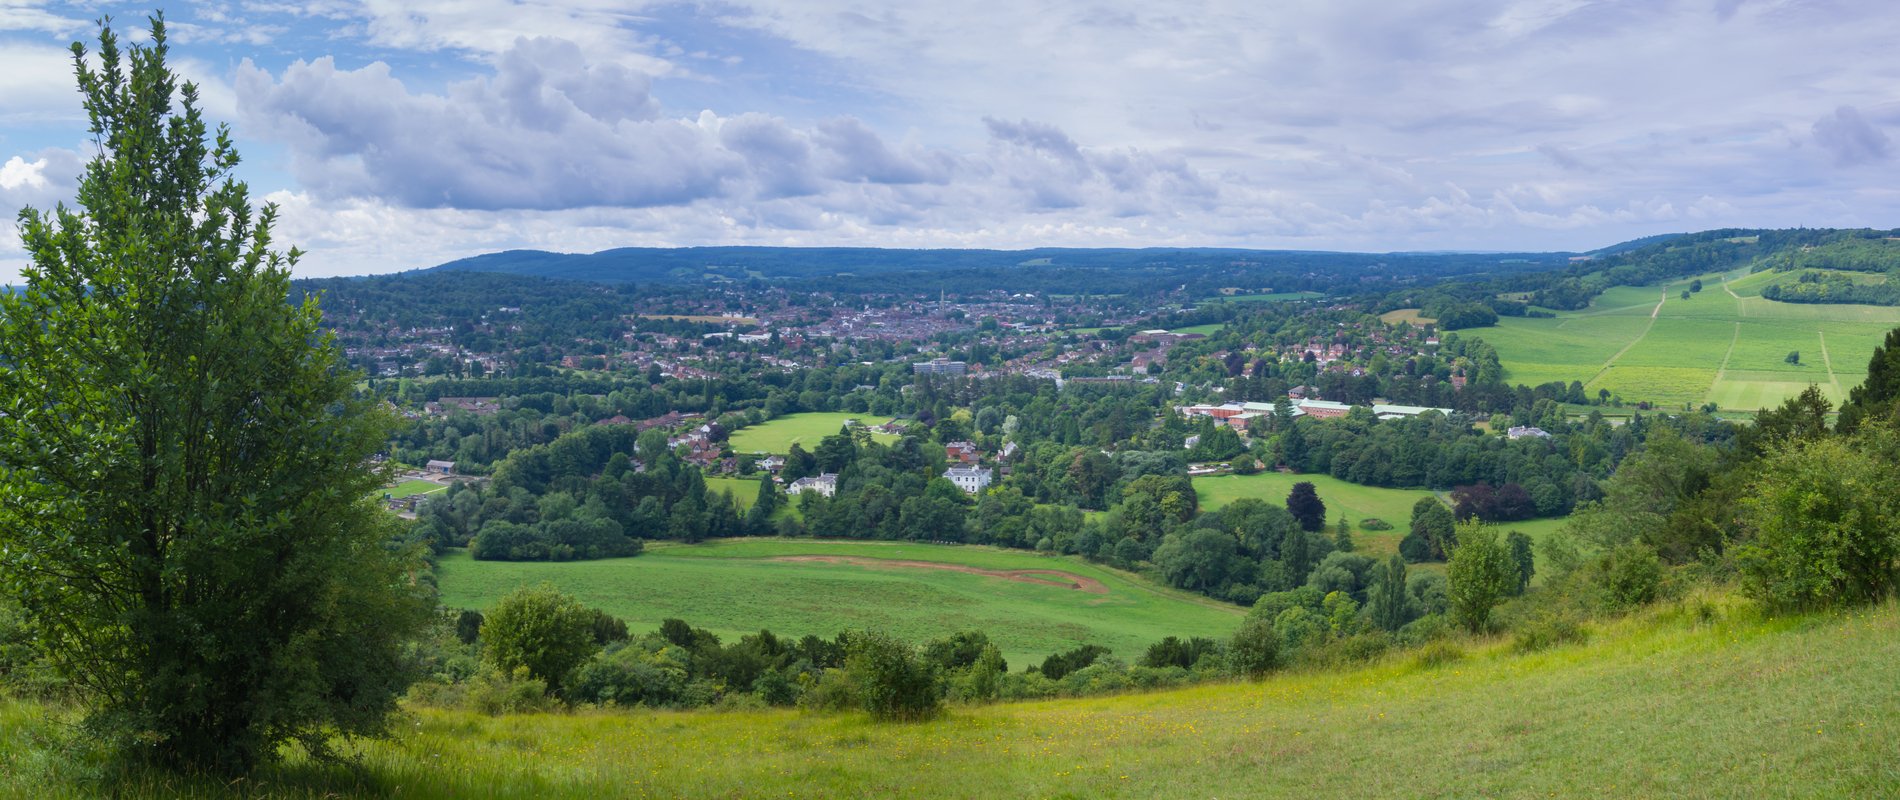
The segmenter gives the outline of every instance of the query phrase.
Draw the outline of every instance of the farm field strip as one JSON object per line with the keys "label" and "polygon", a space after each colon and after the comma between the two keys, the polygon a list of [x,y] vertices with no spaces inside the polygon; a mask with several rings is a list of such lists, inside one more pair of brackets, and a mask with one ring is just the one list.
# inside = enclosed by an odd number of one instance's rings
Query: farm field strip
{"label": "farm field strip", "polygon": [[[1544,319],[1505,318],[1494,328],[1469,333],[1495,346],[1511,382],[1533,385],[1554,381],[1583,380],[1588,391],[1607,390],[1630,402],[1644,400],[1669,405],[1715,402],[1722,409],[1749,410],[1772,407],[1816,384],[1838,403],[1863,376],[1845,368],[1870,355],[1891,327],[1900,324],[1900,307],[1782,304],[1759,297],[1759,287],[1776,278],[1772,273],[1744,274],[1738,270],[1702,276],[1705,289],[1684,300],[1679,296],[1692,279],[1671,281],[1658,300],[1640,306],[1649,313],[1639,318],[1630,300],[1641,293],[1653,298],[1658,287],[1617,287],[1605,292],[1591,308]],[[1817,357],[1789,363],[1785,357],[1793,350]],[[1832,363],[1836,351],[1845,355],[1842,366]]]}

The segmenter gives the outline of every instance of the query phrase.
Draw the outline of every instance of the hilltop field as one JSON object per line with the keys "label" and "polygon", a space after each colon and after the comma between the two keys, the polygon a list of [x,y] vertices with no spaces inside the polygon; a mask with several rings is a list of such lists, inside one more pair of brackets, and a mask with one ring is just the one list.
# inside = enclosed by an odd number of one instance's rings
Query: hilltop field
{"label": "hilltop field", "polygon": [[[1900,691],[1895,691],[1893,665],[1900,662],[1900,609],[1894,604],[1831,615],[1764,620],[1748,605],[1721,595],[1697,595],[1594,630],[1589,642],[1517,656],[1501,641],[1441,647],[1433,658],[1402,652],[1366,668],[1281,674],[1257,684],[1218,684],[1147,694],[953,708],[933,722],[879,725],[860,715],[774,711],[606,712],[492,716],[414,707],[391,741],[361,745],[354,765],[322,769],[297,757],[236,787],[164,777],[115,787],[131,796],[223,797],[247,795],[293,798],[384,796],[429,798],[770,797],[1064,798],[1239,797],[1890,797],[1900,793]],[[71,716],[25,701],[0,701],[0,790],[10,796],[69,798],[98,796],[89,766],[46,743]]]}
{"label": "hilltop field", "polygon": [[623,618],[633,630],[651,630],[672,616],[731,638],[768,629],[781,636],[830,636],[847,629],[873,627],[915,643],[972,628],[987,632],[1014,668],[1084,644],[1104,645],[1125,659],[1137,659],[1147,646],[1167,636],[1226,638],[1238,627],[1244,609],[1148,582],[1136,576],[1074,558],[979,546],[785,539],[731,539],[696,545],[652,544],[640,557],[566,563],[475,561],[461,551],[442,557],[437,571],[443,607],[485,609],[515,587],[548,581],[585,603]]}
{"label": "hilltop field", "polygon": [[[1684,300],[1681,296],[1695,278],[1644,287],[1617,287],[1607,290],[1586,310],[1559,313],[1553,318],[1502,318],[1496,327],[1462,332],[1490,343],[1497,350],[1510,382],[1535,385],[1551,381],[1583,381],[1589,395],[1605,388],[1631,402],[1646,400],[1667,405],[1715,403],[1724,410],[1752,410],[1774,407],[1814,383],[1838,404],[1865,376],[1869,358],[1888,330],[1900,324],[1900,307],[1836,304],[1795,304],[1763,299],[1763,287],[1792,279],[1787,273],[1737,271],[1699,276],[1704,288]],[[1788,363],[1789,352],[1799,352],[1800,363]]]}

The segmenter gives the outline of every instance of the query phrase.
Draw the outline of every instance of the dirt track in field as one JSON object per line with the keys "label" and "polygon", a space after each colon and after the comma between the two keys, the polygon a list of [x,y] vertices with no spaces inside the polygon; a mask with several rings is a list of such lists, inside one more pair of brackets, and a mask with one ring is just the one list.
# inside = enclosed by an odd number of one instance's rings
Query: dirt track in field
{"label": "dirt track in field", "polygon": [[775,556],[766,560],[784,562],[809,562],[843,564],[877,568],[930,569],[1001,578],[1012,581],[1074,589],[1093,594],[1104,595],[1108,593],[1107,587],[1099,580],[1058,570],[992,570],[963,565],[938,562],[821,555]]}

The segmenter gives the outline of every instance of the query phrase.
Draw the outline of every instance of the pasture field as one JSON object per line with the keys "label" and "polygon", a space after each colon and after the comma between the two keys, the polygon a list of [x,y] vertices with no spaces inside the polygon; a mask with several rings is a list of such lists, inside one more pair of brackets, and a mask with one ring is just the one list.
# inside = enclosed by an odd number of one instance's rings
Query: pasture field
{"label": "pasture field", "polygon": [[734,539],[695,545],[653,544],[646,553],[633,558],[557,563],[475,561],[459,550],[441,558],[437,571],[445,607],[484,609],[515,587],[548,581],[585,602],[625,619],[633,630],[649,630],[673,616],[728,638],[768,629],[781,636],[832,635],[849,628],[877,628],[916,642],[972,628],[987,632],[1017,668],[1055,652],[1090,643],[1106,646],[1125,659],[1136,659],[1148,645],[1168,635],[1225,637],[1236,628],[1244,609],[1171,589],[1080,559],[977,546],[783,539]]}
{"label": "pasture field", "polygon": [[[1421,498],[1433,496],[1430,491],[1382,488],[1357,485],[1322,474],[1290,474],[1264,472],[1249,476],[1231,475],[1192,478],[1201,507],[1205,510],[1216,510],[1240,498],[1256,498],[1281,507],[1295,482],[1311,482],[1326,508],[1329,529],[1343,513],[1352,524],[1355,543],[1360,550],[1380,555],[1396,554],[1399,541],[1407,534],[1412,506]],[[1367,517],[1380,518],[1394,527],[1387,531],[1366,531],[1358,526]]]}
{"label": "pasture field", "polygon": [[[1382,557],[1397,553],[1399,542],[1408,534],[1412,507],[1421,498],[1436,496],[1432,492],[1420,489],[1398,489],[1362,486],[1321,474],[1287,474],[1264,472],[1249,476],[1229,475],[1192,478],[1202,510],[1216,510],[1242,497],[1257,498],[1282,507],[1293,484],[1304,481],[1313,483],[1317,494],[1327,508],[1328,532],[1342,513],[1352,525],[1355,545],[1359,551]],[[1519,530],[1539,542],[1563,525],[1564,517],[1495,524],[1499,531]],[[1379,518],[1392,525],[1391,531],[1371,531],[1361,528],[1361,522],[1368,517]],[[1414,569],[1435,570],[1443,565],[1415,564]]]}
{"label": "pasture field", "polygon": [[707,477],[703,479],[709,493],[730,492],[735,508],[742,513],[750,509],[756,502],[759,489],[759,479],[753,478]]}
{"label": "pasture field", "polygon": [[1465,641],[1449,646],[1449,662],[1398,652],[1365,667],[1283,673],[1255,683],[1219,683],[1162,692],[953,708],[927,723],[878,724],[859,714],[815,714],[796,711],[599,711],[499,716],[413,706],[391,739],[350,746],[350,762],[322,766],[296,754],[240,786],[160,776],[136,777],[105,792],[58,742],[74,716],[30,701],[0,699],[0,790],[12,796],[332,797],[500,798],[703,797],[878,798],[1433,797],[1885,797],[1900,795],[1900,692],[1893,691],[1893,665],[1900,661],[1900,606],[1766,620],[1748,604],[1720,596],[1697,596],[1591,629],[1589,641],[1516,656],[1503,642]]}
{"label": "pasture field", "polygon": [[[868,426],[875,426],[890,422],[892,417],[844,412],[806,412],[782,416],[758,425],[746,427],[732,433],[729,441],[734,453],[758,453],[785,454],[795,442],[808,451],[814,449],[823,438],[837,434],[849,419]],[[874,439],[886,442],[895,441],[897,436],[873,432]]]}
{"label": "pasture field", "polygon": [[1380,319],[1388,325],[1395,325],[1403,321],[1416,327],[1421,325],[1435,323],[1436,319],[1422,316],[1422,309],[1414,308],[1406,308],[1386,312],[1380,315]]}
{"label": "pasture field", "polygon": [[390,497],[399,499],[416,495],[429,494],[448,490],[447,486],[427,480],[405,480],[392,487],[385,488],[381,493]]}
{"label": "pasture field", "polygon": [[1226,327],[1225,323],[1211,323],[1207,324],[1185,327],[1172,330],[1171,332],[1177,334],[1200,334],[1206,336],[1212,336],[1218,333]]}
{"label": "pasture field", "polygon": [[[1604,388],[1630,402],[1645,400],[1672,407],[1713,402],[1725,410],[1754,410],[1776,406],[1814,384],[1838,404],[1864,378],[1867,361],[1888,330],[1900,323],[1900,308],[1853,305],[1811,305],[1780,303],[1759,297],[1762,287],[1792,276],[1734,271],[1701,276],[1704,290],[1681,299],[1690,279],[1649,287],[1615,287],[1602,294],[1590,308],[1545,319],[1503,318],[1495,328],[1465,332],[1491,344],[1497,350],[1509,381],[1534,385],[1551,381],[1582,381],[1590,395]],[[1785,361],[1791,350],[1800,352],[1800,364]]]}

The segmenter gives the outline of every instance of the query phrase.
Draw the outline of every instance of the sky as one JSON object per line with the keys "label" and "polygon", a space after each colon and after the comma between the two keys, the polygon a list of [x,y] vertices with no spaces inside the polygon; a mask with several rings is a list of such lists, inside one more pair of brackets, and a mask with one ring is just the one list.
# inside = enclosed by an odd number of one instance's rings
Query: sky
{"label": "sky", "polygon": [[[584,253],[613,247],[753,244],[899,247],[1202,246],[1351,250],[1586,250],[1649,234],[1726,227],[1899,227],[1900,15],[1884,0],[1352,0],[888,3],[865,0],[675,3],[513,0],[243,0],[166,6],[173,67],[200,86],[206,115],[230,125],[253,194],[280,206],[278,242],[306,250],[299,276],[392,272],[513,247]],[[0,284],[26,263],[11,212],[70,200],[91,146],[73,79],[69,43],[95,40],[100,17],[139,39],[153,6],[0,0]]]}

